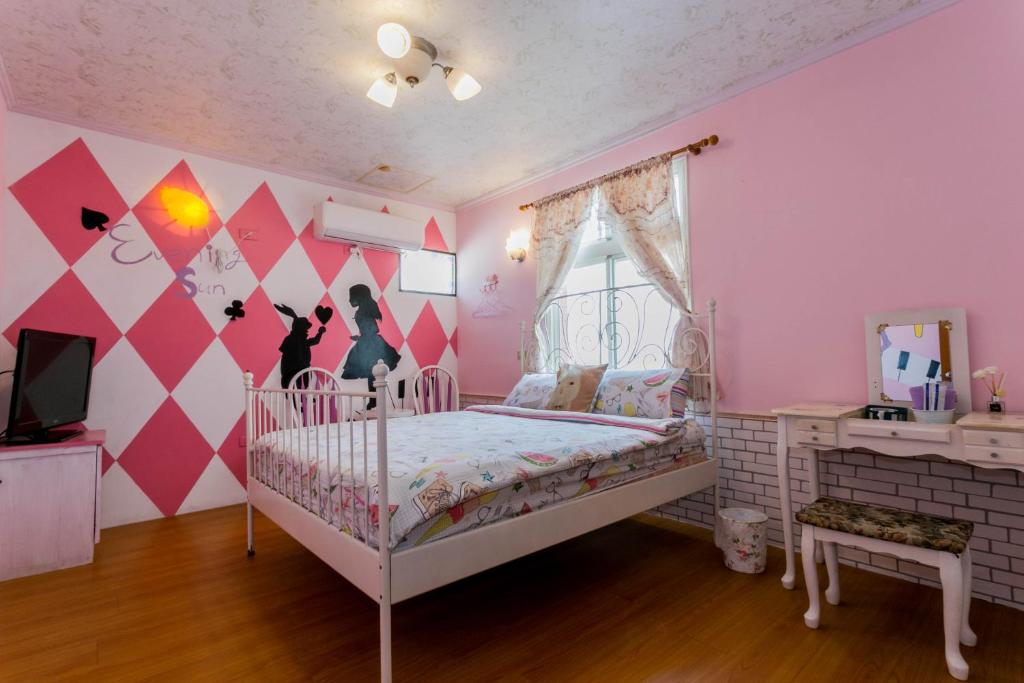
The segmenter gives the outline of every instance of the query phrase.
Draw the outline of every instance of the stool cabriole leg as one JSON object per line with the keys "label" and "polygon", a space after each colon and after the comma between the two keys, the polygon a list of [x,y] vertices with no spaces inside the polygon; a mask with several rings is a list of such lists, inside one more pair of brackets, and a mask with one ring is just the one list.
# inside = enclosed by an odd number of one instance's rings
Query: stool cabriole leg
{"label": "stool cabriole leg", "polygon": [[809,602],[809,607],[804,616],[805,624],[810,628],[814,629],[818,628],[820,621],[820,601],[817,568],[815,560],[815,542],[814,527],[804,523],[801,530],[801,557],[804,574],[804,579],[807,590]]}
{"label": "stool cabriole leg", "polygon": [[951,553],[942,552],[939,562],[940,577],[943,593],[943,611],[945,650],[945,657],[950,675],[959,680],[967,680],[969,669],[968,665],[960,653],[960,643],[964,602],[963,598],[964,580],[961,559]]}
{"label": "stool cabriole leg", "polygon": [[827,570],[829,582],[826,592],[826,600],[831,605],[838,605],[840,601],[840,587],[838,565],[837,544],[834,542],[822,542],[821,546],[823,550],[824,560]]}

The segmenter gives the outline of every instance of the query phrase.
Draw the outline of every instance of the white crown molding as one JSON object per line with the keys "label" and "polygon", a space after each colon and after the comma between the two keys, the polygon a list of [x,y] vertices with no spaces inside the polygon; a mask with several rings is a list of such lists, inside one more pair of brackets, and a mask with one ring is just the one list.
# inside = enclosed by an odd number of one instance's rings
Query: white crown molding
{"label": "white crown molding", "polygon": [[[150,133],[143,133],[122,127],[102,124],[29,106],[13,105],[8,101],[9,110],[13,113],[44,119],[85,129],[180,151],[261,170],[327,186],[331,188],[347,190],[388,200],[402,202],[438,211],[454,213],[454,206],[409,197],[402,194],[374,188],[324,175],[308,172],[237,155],[228,154],[199,145],[184,143],[172,138]],[[0,72],[0,86],[6,78]]]}
{"label": "white crown molding", "polygon": [[[697,113],[786,76],[806,67],[893,31],[955,4],[961,0],[925,0],[918,5],[904,12],[874,24],[858,32],[846,36],[828,45],[811,51],[801,57],[739,82],[686,108],[656,119],[640,128],[614,138],[585,154],[557,163],[514,182],[503,186],[456,206],[456,212],[473,207],[511,193],[557,174],[579,164],[592,160],[618,148],[659,131]],[[712,131],[727,138],[729,131]]]}

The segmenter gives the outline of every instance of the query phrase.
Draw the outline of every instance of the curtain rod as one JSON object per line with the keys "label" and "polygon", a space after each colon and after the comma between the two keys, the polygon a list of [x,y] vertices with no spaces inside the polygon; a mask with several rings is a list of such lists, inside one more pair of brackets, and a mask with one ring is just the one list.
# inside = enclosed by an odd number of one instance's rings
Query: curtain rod
{"label": "curtain rod", "polygon": [[[689,153],[695,155],[699,155],[704,147],[717,145],[719,141],[718,135],[714,134],[707,137],[679,148],[671,150],[664,155],[672,157],[685,153]],[[565,194],[575,189],[584,187],[600,180],[606,180],[627,171],[636,165],[633,165],[610,173],[593,180],[591,180],[566,190],[562,190],[530,203],[518,206],[520,211],[526,211],[531,208],[536,204],[541,203],[548,198],[557,195]]]}

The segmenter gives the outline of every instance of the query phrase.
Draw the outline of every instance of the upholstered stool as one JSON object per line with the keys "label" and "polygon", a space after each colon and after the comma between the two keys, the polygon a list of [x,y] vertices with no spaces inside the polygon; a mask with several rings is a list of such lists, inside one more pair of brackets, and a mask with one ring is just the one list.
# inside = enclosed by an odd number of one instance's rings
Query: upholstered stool
{"label": "upholstered stool", "polygon": [[865,505],[823,497],[797,513],[796,517],[802,524],[801,555],[810,605],[804,617],[807,627],[817,628],[820,621],[820,607],[817,570],[814,558],[816,542],[821,542],[829,580],[825,598],[832,606],[839,603],[840,593],[836,544],[857,547],[867,551],[887,554],[938,568],[942,587],[946,661],[950,675],[960,680],[967,680],[969,668],[960,651],[960,644],[974,646],[978,640],[968,623],[971,594],[971,565],[969,541],[973,532],[973,523],[890,508]]}

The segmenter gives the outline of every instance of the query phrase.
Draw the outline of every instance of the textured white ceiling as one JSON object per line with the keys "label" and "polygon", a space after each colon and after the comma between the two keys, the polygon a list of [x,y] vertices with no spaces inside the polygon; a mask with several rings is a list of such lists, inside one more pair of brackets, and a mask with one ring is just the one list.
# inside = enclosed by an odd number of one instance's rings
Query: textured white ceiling
{"label": "textured white ceiling", "polygon": [[[460,204],[638,131],[725,90],[917,7],[926,0],[401,0],[0,0],[0,52],[8,73],[16,110],[45,113],[90,125],[154,136],[247,161],[351,183],[381,162],[435,178],[408,196],[448,205]],[[400,90],[395,108],[386,110],[363,96],[372,79],[390,69],[375,43],[376,27],[385,20],[399,21],[437,45],[441,62],[462,66],[484,85],[481,95],[461,103],[452,100],[437,71],[414,91]]]}

